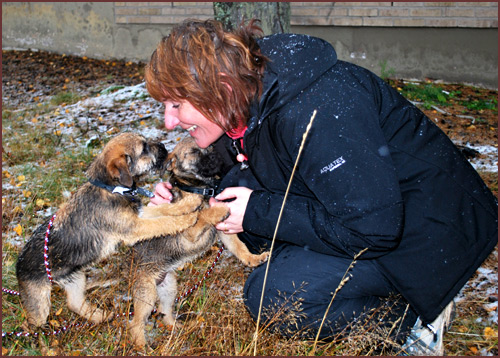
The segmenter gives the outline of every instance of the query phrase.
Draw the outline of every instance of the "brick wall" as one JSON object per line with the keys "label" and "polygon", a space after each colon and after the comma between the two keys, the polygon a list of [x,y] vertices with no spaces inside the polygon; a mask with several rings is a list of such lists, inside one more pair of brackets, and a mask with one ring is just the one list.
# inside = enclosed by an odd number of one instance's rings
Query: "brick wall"
{"label": "brick wall", "polygon": [[[291,2],[291,25],[339,26],[412,27],[484,28],[498,28],[498,2],[493,2]],[[207,19],[213,17],[213,2],[114,2],[115,22],[119,24],[175,24],[186,18],[192,18]]]}

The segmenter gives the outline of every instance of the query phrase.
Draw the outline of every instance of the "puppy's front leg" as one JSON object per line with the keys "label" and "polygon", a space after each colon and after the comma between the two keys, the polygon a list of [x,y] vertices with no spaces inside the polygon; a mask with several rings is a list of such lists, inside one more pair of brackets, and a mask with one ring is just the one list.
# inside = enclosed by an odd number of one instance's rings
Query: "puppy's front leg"
{"label": "puppy's front leg", "polygon": [[259,255],[252,254],[248,249],[244,243],[235,235],[229,235],[219,231],[219,237],[228,250],[234,254],[241,262],[247,266],[251,267],[255,267],[267,261],[270,252],[265,252]]}
{"label": "puppy's front leg", "polygon": [[122,237],[123,242],[127,245],[131,246],[140,241],[147,240],[155,237],[171,235],[175,235],[184,230],[196,224],[197,220],[197,212],[195,212],[190,214],[178,216],[163,216],[152,218],[138,218],[130,234]]}
{"label": "puppy's front leg", "polygon": [[202,204],[203,200],[202,196],[196,195],[185,195],[182,199],[173,203],[167,203],[154,206],[147,206],[142,208],[141,218],[153,218],[163,216],[174,216],[185,215],[197,210]]}

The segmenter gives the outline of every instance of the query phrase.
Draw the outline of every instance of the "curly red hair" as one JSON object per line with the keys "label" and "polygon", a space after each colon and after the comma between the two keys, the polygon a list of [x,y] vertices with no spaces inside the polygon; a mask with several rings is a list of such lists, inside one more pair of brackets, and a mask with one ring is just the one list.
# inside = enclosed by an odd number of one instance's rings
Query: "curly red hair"
{"label": "curly red hair", "polygon": [[231,32],[224,31],[222,24],[214,19],[204,21],[189,19],[173,28],[170,34],[163,38],[152,55],[150,61],[145,70],[146,87],[152,97],[161,102],[168,100],[176,101],[187,100],[207,118],[227,131],[240,128],[246,124],[251,102],[260,96],[262,91],[262,75],[268,59],[261,54],[256,38],[263,35],[262,29],[255,24],[257,20],[253,19],[247,24],[242,23],[238,28]]}

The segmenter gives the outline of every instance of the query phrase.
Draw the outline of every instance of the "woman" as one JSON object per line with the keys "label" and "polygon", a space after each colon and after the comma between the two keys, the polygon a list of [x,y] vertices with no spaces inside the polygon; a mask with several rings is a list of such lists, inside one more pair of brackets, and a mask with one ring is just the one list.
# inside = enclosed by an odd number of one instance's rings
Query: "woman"
{"label": "woman", "polygon": [[[400,332],[397,339],[404,337],[419,318],[406,345],[410,353],[442,353],[442,332],[448,322],[452,299],[493,249],[497,242],[497,201],[475,171],[447,137],[420,111],[374,74],[363,68],[338,60],[331,45],[320,39],[302,35],[281,34],[260,38],[261,32],[253,21],[231,33],[224,32],[219,22],[189,20],[177,26],[159,43],[145,72],[147,89],[153,97],[165,104],[165,125],[168,130],[178,126],[187,130],[202,149],[213,144],[226,159],[227,166],[221,192],[210,205],[228,205],[232,214],[216,227],[221,231],[239,235],[255,252],[270,246],[287,186],[305,130],[315,109],[317,114],[308,136],[284,207],[265,289],[263,314],[270,319],[280,309],[284,319],[276,319],[272,325],[283,334],[314,337],[335,291],[339,287],[319,337],[326,338],[348,330],[353,324],[383,307],[389,297],[400,297],[382,319],[386,326]],[[258,315],[265,265],[251,272],[244,289],[245,303],[253,318]],[[158,184],[152,204],[171,201],[170,184]],[[350,279],[341,281],[356,256],[356,263],[349,270]],[[412,344],[419,339],[425,344]]]}

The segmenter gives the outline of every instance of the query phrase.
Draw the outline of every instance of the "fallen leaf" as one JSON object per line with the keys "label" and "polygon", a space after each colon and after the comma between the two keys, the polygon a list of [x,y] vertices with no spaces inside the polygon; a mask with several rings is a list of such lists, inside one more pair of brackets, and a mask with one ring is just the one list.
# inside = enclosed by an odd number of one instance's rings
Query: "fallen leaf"
{"label": "fallen leaf", "polygon": [[470,346],[468,347],[471,352],[475,355],[477,355],[478,351],[477,347],[473,346]]}
{"label": "fallen leaf", "polygon": [[58,328],[60,327],[60,325],[58,321],[56,320],[50,320],[49,322],[53,327]]}
{"label": "fallen leaf", "polygon": [[494,339],[498,337],[498,332],[494,330],[494,329],[490,327],[486,327],[483,332],[484,335],[486,339]]}
{"label": "fallen leaf", "polygon": [[19,236],[21,235],[23,230],[20,224],[19,224],[13,229],[18,235]]}

